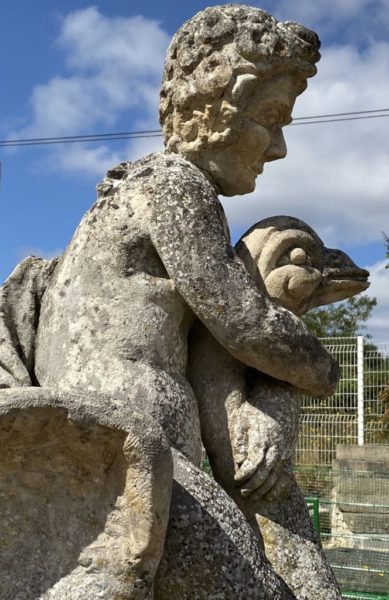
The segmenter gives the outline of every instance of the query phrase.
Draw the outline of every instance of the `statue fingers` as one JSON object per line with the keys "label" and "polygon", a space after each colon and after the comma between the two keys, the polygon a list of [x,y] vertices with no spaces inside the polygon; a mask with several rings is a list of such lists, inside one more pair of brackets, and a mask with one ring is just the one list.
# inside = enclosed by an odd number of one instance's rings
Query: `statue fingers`
{"label": "statue fingers", "polygon": [[267,481],[273,473],[278,472],[279,456],[275,447],[271,447],[266,453],[264,460],[260,463],[252,477],[244,483],[244,485],[241,489],[242,496],[246,497],[255,491],[263,488],[267,490],[262,493],[266,493],[270,488],[264,488]]}
{"label": "statue fingers", "polygon": [[261,446],[255,454],[255,457],[250,455],[244,461],[241,465],[236,471],[234,478],[235,483],[239,487],[251,479],[258,469],[264,462],[266,454],[266,448]]}
{"label": "statue fingers", "polygon": [[263,497],[267,494],[272,492],[276,488],[282,474],[279,466],[277,464],[274,468],[261,486],[255,490],[258,497]]}

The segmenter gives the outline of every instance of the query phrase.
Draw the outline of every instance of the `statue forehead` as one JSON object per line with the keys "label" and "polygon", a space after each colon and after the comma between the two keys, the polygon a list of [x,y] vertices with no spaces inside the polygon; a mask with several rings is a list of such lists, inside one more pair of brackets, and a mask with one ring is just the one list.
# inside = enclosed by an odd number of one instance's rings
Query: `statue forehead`
{"label": "statue forehead", "polygon": [[[246,112],[250,113],[260,109],[276,110],[282,115],[289,116],[296,98],[298,85],[292,74],[275,74],[266,79],[257,82],[255,87],[250,94],[244,94],[243,97],[246,101],[245,103],[247,108]],[[245,106],[241,100],[237,105]]]}

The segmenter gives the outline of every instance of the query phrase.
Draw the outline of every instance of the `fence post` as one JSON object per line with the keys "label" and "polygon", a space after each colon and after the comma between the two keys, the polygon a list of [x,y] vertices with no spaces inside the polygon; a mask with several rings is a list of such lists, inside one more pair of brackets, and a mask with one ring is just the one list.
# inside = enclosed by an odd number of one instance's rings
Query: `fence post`
{"label": "fence post", "polygon": [[357,336],[357,400],[358,422],[358,445],[364,445],[364,359],[364,340],[363,336]]}

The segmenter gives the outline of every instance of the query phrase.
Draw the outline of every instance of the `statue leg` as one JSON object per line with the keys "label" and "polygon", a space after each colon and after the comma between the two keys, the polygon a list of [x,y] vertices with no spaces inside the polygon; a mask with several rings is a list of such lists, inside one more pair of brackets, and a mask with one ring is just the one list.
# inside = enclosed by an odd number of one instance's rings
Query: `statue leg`
{"label": "statue leg", "polygon": [[255,492],[244,498],[234,482],[234,465],[231,454],[225,452],[223,459],[212,463],[215,478],[239,507],[256,535],[258,545],[262,548],[274,570],[282,579],[298,600],[342,600],[337,582],[323,550],[319,536],[315,530],[304,499],[290,467],[286,469],[284,474],[273,488],[264,497]]}
{"label": "statue leg", "polygon": [[247,498],[239,498],[239,505],[251,523],[257,522],[263,539],[266,555],[275,570],[287,584],[299,600],[341,600],[341,594],[333,572],[329,565],[321,544],[319,536],[315,530],[304,499],[293,474],[289,474],[283,490],[277,490],[277,486],[264,497],[255,497],[255,493]]}
{"label": "statue leg", "polygon": [[164,554],[158,569],[155,584],[155,600],[209,600],[213,599],[234,600],[296,600],[296,597],[273,569],[258,542],[258,537],[232,499],[216,482],[185,459],[183,455],[173,450],[174,466],[174,478],[169,523],[165,544]]}
{"label": "statue leg", "polygon": [[153,600],[154,579],[163,551],[168,518],[173,475],[171,451],[151,420],[147,424],[147,417],[143,416],[132,419],[123,447],[126,464],[125,484],[123,493],[117,498],[114,508],[108,516],[104,529],[92,543],[82,551],[78,559],[79,566],[67,577],[62,580],[43,596],[44,600],[61,600],[69,597],[81,600],[94,600],[98,598],[130,600]]}

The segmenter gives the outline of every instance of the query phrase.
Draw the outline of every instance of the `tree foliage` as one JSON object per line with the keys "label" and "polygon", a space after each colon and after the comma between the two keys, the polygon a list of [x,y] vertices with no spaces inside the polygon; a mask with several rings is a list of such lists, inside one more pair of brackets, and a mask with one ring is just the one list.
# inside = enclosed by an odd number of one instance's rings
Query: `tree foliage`
{"label": "tree foliage", "polygon": [[331,305],[325,308],[316,308],[310,311],[302,318],[310,330],[318,337],[353,337],[359,334],[362,330],[366,328],[365,324],[377,303],[377,299],[366,296],[355,297],[336,305]]}
{"label": "tree foliage", "polygon": [[[386,255],[385,253],[386,259],[388,259],[389,260],[389,239],[388,235],[384,232],[383,231],[384,245],[385,243]],[[386,268],[389,269],[389,262],[386,264]]]}

